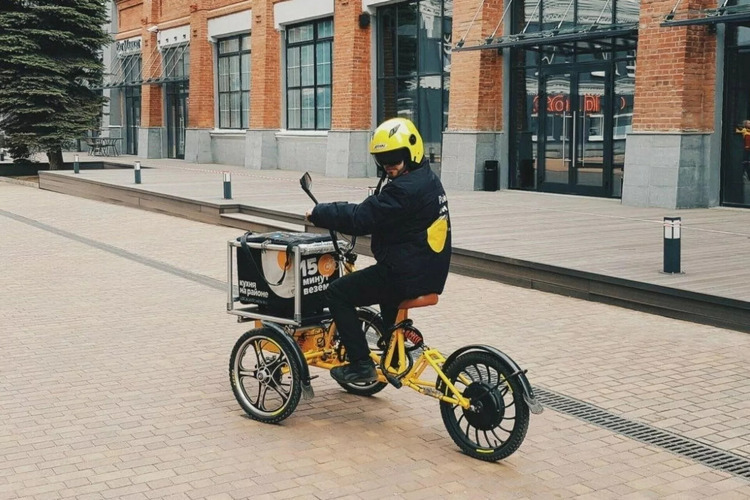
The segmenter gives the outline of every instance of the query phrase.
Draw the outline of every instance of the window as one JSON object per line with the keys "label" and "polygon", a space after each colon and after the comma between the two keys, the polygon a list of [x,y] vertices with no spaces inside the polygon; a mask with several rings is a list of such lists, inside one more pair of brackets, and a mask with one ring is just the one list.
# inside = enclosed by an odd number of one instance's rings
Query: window
{"label": "window", "polygon": [[425,151],[431,162],[441,162],[442,132],[447,128],[450,82],[453,0],[420,0],[416,2],[402,2],[378,8],[378,111],[377,119],[379,123],[388,118],[399,117],[410,119],[418,128],[425,144]]}
{"label": "window", "polygon": [[326,130],[331,128],[331,102],[333,23],[332,18],[301,25],[292,26],[287,29],[286,57],[287,129],[313,129]]}
{"label": "window", "polygon": [[218,78],[219,128],[248,129],[249,114],[250,76],[250,35],[243,35],[224,39],[218,41]]}

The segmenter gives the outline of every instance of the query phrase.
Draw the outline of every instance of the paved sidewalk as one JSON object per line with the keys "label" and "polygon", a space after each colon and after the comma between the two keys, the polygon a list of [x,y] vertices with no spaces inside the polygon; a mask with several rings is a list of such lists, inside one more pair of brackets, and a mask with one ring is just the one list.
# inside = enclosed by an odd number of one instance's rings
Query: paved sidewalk
{"label": "paved sidewalk", "polygon": [[[245,329],[224,312],[225,243],[237,230],[0,182],[0,249],[3,283],[0,293],[0,323],[3,335],[3,362],[0,366],[0,499],[37,498],[327,499],[332,498],[601,498],[742,499],[750,497],[750,481],[548,408],[541,416],[533,416],[526,441],[513,456],[497,464],[483,463],[460,454],[444,430],[435,401],[406,390],[387,389],[373,398],[358,398],[342,392],[324,371],[313,383],[317,396],[280,425],[263,425],[243,417],[229,386],[227,366],[232,345]],[[447,353],[470,342],[494,344],[529,369],[529,379],[538,389],[593,404],[609,414],[669,432],[750,460],[750,335],[452,274],[438,306],[413,312],[429,343]]]}
{"label": "paved sidewalk", "polygon": [[[488,254],[694,292],[745,302],[750,310],[750,267],[747,263],[750,252],[750,210],[719,207],[708,209],[673,210],[623,206],[619,200],[508,190],[493,192],[449,191],[454,247],[481,254]],[[219,204],[238,203],[303,215],[311,202],[298,186],[300,172],[276,170],[253,171],[239,167],[208,164],[192,164],[179,160],[159,159],[141,159],[143,183],[136,186],[144,190]],[[319,200],[361,201],[378,179],[326,178],[322,173],[313,173],[314,191]],[[682,216],[682,275],[663,274],[663,220],[665,216]],[[80,177],[114,185],[135,187],[132,170],[93,170],[81,172]],[[223,200],[223,171],[232,172],[232,200]],[[120,156],[101,160],[131,166],[136,158]],[[68,171],[59,175],[74,175]]]}

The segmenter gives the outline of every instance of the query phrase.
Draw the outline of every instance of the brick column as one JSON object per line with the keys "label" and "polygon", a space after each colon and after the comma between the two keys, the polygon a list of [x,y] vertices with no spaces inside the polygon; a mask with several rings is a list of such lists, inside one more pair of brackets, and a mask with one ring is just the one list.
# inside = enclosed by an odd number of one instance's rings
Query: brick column
{"label": "brick column", "polygon": [[[161,85],[155,84],[143,84],[141,100],[141,123],[138,138],[139,143],[138,156],[146,158],[161,158],[165,150],[166,133],[163,122],[164,104],[164,98]],[[142,76],[144,81],[161,76],[161,57],[158,46],[156,33],[147,32],[145,25],[142,31]]]}
{"label": "brick column", "polygon": [[[446,187],[475,190],[483,186],[484,160],[501,159],[501,138],[503,107],[502,99],[503,59],[496,49],[483,50],[453,52],[451,62],[451,81],[448,128],[443,137],[443,159],[441,177]],[[466,46],[476,45],[492,34],[501,19],[504,7],[502,0],[486,0],[481,6],[481,10],[477,13],[480,3],[475,0],[454,0],[453,39],[454,44],[469,30],[466,40]],[[507,165],[501,165],[500,179],[507,184]],[[502,36],[502,25],[494,36]]]}
{"label": "brick column", "polygon": [[245,166],[254,169],[275,169],[278,165],[278,157],[275,134],[281,126],[281,76],[280,57],[281,53],[280,34],[274,27],[273,0],[254,0],[252,6],[253,24],[252,33],[250,115],[250,129],[246,135],[245,152]]}
{"label": "brick column", "polygon": [[185,160],[197,163],[208,163],[213,162],[210,131],[214,126],[214,70],[213,45],[208,39],[208,32],[207,11],[191,4],[190,11],[190,61],[188,119],[188,126],[186,130]]}
{"label": "brick column", "polygon": [[[641,0],[633,122],[633,134],[628,134],[623,187],[623,203],[634,205],[679,208],[706,206],[718,203],[718,182],[715,186],[709,181],[712,177],[708,160],[710,135],[713,131],[714,111],[714,100],[716,89],[716,37],[707,25],[664,27],[659,25],[675,3],[670,0]],[[713,0],[691,0],[680,9],[698,9],[716,7]]]}
{"label": "brick column", "polygon": [[372,121],[371,96],[371,59],[370,55],[372,27],[359,28],[359,17],[362,13],[362,2],[358,0],[336,0],[334,7],[334,34],[332,68],[332,121],[326,148],[326,175],[342,177],[363,177],[369,174],[376,175],[375,165],[371,162],[367,151]]}

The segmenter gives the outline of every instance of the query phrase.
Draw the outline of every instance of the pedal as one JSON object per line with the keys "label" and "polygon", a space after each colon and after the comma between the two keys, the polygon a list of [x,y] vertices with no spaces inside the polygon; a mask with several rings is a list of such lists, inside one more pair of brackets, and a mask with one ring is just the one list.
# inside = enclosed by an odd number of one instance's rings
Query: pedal
{"label": "pedal", "polygon": [[385,377],[389,383],[398,389],[400,389],[403,385],[401,381],[397,378],[387,373],[386,372]]}

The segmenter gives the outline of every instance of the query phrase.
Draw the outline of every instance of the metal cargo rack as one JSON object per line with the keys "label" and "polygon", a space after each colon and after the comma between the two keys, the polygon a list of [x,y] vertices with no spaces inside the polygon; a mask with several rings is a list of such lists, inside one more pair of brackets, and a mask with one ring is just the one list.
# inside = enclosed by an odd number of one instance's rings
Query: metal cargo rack
{"label": "metal cargo rack", "polygon": [[[236,303],[240,302],[239,295],[234,294],[239,288],[239,278],[234,275],[234,248],[241,248],[241,242],[234,240],[229,240],[227,246],[227,313],[238,316],[239,322],[254,320],[269,321],[285,325],[302,326],[303,322],[302,309],[302,277],[300,271],[301,262],[303,257],[312,254],[335,253],[333,242],[329,241],[298,244],[293,246],[294,292],[294,311],[293,318],[275,316],[261,313],[258,305],[254,304],[243,305],[235,308]],[[287,252],[287,245],[264,242],[247,242],[248,247],[265,251],[274,251]],[[340,247],[345,248],[349,243],[342,241],[337,241]],[[342,271],[342,266],[338,266],[339,277]]]}

